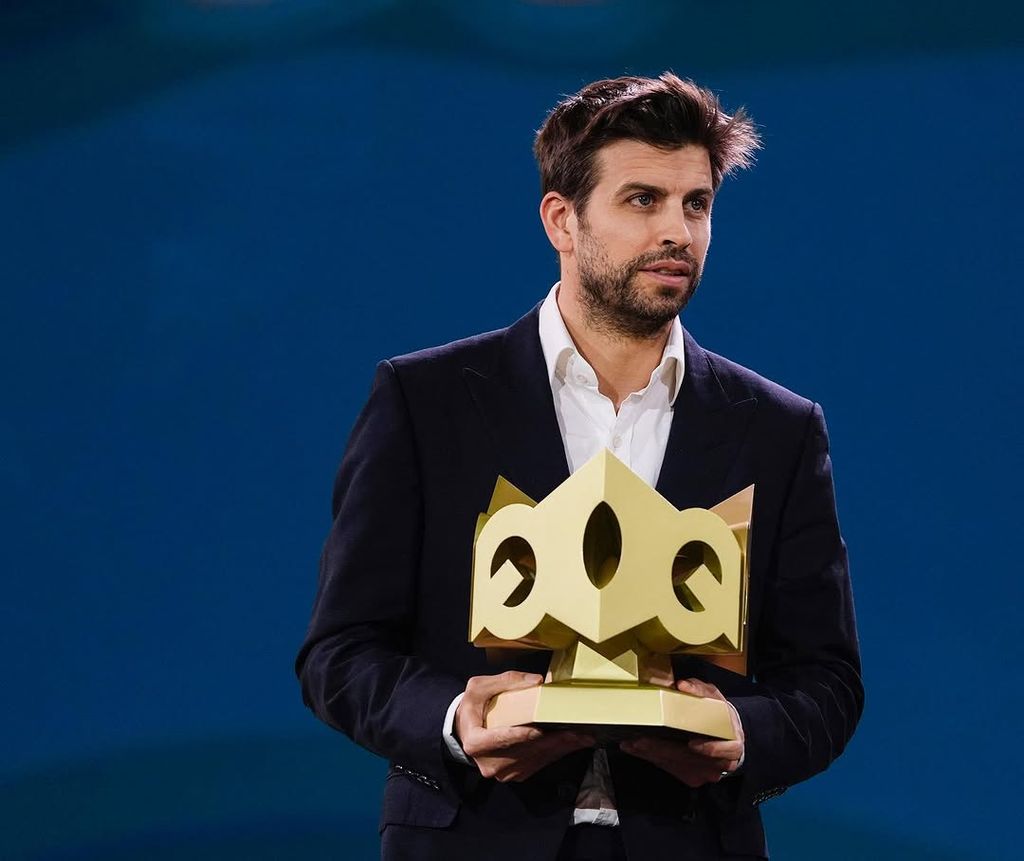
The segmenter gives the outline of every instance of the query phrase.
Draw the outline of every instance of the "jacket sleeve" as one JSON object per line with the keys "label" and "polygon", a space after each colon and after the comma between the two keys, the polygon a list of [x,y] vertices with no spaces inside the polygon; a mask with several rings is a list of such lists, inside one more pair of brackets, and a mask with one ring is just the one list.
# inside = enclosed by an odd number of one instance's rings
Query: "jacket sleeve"
{"label": "jacket sleeve", "polygon": [[763,610],[752,651],[755,684],[748,695],[730,697],[742,719],[746,737],[746,758],[736,800],[741,805],[756,804],[783,791],[786,787],[824,770],[845,748],[861,715],[864,700],[859,652],[846,549],[838,527],[827,432],[820,406],[814,404],[808,417],[801,453],[786,495],[764,594]]}
{"label": "jacket sleeve", "polygon": [[443,751],[442,728],[447,707],[464,688],[463,680],[435,669],[411,654],[423,524],[420,472],[407,405],[392,364],[380,362],[369,399],[355,424],[335,483],[332,526],[321,557],[318,589],[307,636],[295,662],[305,703],[319,718],[365,748],[387,758],[440,789],[446,789],[451,765]]}

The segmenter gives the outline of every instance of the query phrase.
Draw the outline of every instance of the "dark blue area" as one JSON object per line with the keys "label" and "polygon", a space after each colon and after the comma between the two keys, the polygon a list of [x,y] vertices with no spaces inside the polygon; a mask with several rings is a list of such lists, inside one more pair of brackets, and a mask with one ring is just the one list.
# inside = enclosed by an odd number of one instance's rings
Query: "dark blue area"
{"label": "dark blue area", "polygon": [[[831,429],[841,517],[851,552],[868,688],[867,715],[847,755],[827,774],[766,805],[770,843],[785,858],[863,858],[1009,857],[1018,752],[1004,744],[1022,704],[1018,688],[1016,487],[1021,465],[1019,434],[1021,167],[1023,56],[1002,42],[988,50],[894,53],[891,31],[885,58],[808,59],[687,65],[687,57],[611,43],[561,65],[521,64],[488,20],[463,22],[478,40],[496,39],[500,63],[451,49],[435,54],[381,41],[369,3],[366,35],[298,24],[278,9],[275,28],[298,27],[292,43],[253,23],[229,62],[208,48],[232,30],[214,27],[178,72],[112,101],[79,102],[60,126],[41,86],[0,158],[0,496],[4,501],[0,562],[9,592],[0,609],[6,703],[1,713],[0,856],[57,858],[372,857],[381,764],[316,724],[302,706],[290,668],[311,603],[334,470],[379,358],[509,323],[544,295],[557,271],[536,217],[537,182],[529,151],[533,132],[556,97],[594,75],[675,67],[716,87],[729,107],[744,103],[764,128],[766,147],[754,171],[728,182],[716,206],[715,233],[704,283],[684,322],[704,344],[822,402]],[[55,80],[96,73],[76,64],[120,13],[103,3],[102,18],[38,34],[3,59],[13,78],[78,34]],[[168,5],[145,32],[185,40],[196,19]],[[511,41],[538,25],[519,17],[503,33]]]}

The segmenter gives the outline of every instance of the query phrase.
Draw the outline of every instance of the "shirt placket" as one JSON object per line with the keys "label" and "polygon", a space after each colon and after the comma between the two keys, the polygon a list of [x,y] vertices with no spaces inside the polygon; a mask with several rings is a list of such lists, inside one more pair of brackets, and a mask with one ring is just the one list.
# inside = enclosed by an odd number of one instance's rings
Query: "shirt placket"
{"label": "shirt placket", "polygon": [[606,446],[614,455],[628,467],[632,469],[634,460],[633,443],[634,432],[638,406],[635,396],[631,395],[622,403],[608,434]]}

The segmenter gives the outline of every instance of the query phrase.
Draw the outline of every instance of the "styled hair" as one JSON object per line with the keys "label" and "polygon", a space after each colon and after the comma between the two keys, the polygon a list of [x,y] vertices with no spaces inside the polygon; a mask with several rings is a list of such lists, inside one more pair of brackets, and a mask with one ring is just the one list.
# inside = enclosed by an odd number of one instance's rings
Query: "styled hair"
{"label": "styled hair", "polygon": [[717,190],[724,177],[736,169],[749,167],[753,161],[753,153],[762,146],[755,126],[742,107],[732,115],[726,114],[714,92],[666,71],[656,79],[630,76],[596,81],[556,105],[538,132],[534,144],[534,154],[540,170],[542,195],[552,190],[568,198],[581,213],[599,179],[595,156],[602,147],[617,140],[636,140],[668,151],[692,144],[705,148],[709,154],[713,187]]}

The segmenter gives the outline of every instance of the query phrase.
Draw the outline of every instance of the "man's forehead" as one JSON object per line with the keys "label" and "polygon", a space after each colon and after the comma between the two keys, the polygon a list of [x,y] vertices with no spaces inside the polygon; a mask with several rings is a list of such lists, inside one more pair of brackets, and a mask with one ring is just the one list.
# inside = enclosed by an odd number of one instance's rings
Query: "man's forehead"
{"label": "man's forehead", "polygon": [[709,153],[705,147],[695,144],[687,144],[679,148],[667,149],[634,140],[619,140],[606,145],[597,151],[598,185],[616,186],[629,182],[659,181],[664,184],[669,182],[692,186],[712,186],[712,176]]}

